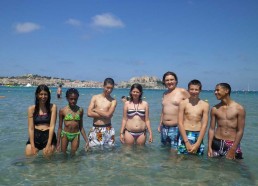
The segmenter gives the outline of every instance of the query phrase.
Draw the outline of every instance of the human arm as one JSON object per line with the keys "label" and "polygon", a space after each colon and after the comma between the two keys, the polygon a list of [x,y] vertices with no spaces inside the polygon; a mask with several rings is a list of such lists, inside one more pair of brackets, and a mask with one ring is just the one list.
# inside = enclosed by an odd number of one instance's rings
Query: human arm
{"label": "human arm", "polygon": [[184,142],[188,152],[190,152],[192,148],[192,146],[188,140],[184,126],[184,115],[187,102],[185,101],[181,101],[179,105],[178,116],[178,126],[180,134]]}
{"label": "human arm", "polygon": [[34,122],[33,115],[35,107],[36,106],[30,106],[28,109],[28,128],[29,138],[31,146],[31,150],[32,154],[36,155],[37,153],[37,149],[35,148],[34,137]]}
{"label": "human arm", "polygon": [[160,116],[160,121],[157,129],[160,134],[161,131],[162,121],[163,115],[163,111]]}
{"label": "human arm", "polygon": [[151,125],[149,117],[149,107],[147,101],[146,103],[146,107],[145,111],[146,109],[145,116],[145,121],[147,129],[149,133],[149,143],[152,143],[153,141],[153,137],[152,132]]}
{"label": "human arm", "polygon": [[98,109],[93,109],[94,112],[98,114],[102,117],[107,118],[112,118],[114,112],[117,104],[117,102],[114,98],[111,103],[111,105],[107,111],[105,111]]}
{"label": "human arm", "polygon": [[[163,121],[163,104],[162,106],[162,110],[161,108],[162,112],[161,110],[160,121],[157,129],[159,133],[161,132],[161,128]],[[162,101],[163,101],[164,95],[163,93]]]}
{"label": "human arm", "polygon": [[210,115],[210,124],[208,134],[208,156],[211,157],[213,156],[212,146],[212,142],[215,134],[216,118],[215,112],[215,108],[214,106],[211,110]]}
{"label": "human arm", "polygon": [[200,146],[203,140],[207,127],[208,123],[209,111],[209,104],[205,102],[203,102],[204,106],[202,114],[201,128],[198,139],[197,140],[195,144],[193,144],[192,149],[190,152],[192,153],[196,153]]}
{"label": "human arm", "polygon": [[85,142],[86,142],[85,146],[85,150],[88,151],[89,147],[89,143],[88,138],[85,131],[83,127],[83,114],[84,112],[82,108],[81,107],[80,118],[79,125],[79,129],[83,137]]}
{"label": "human arm", "polygon": [[241,139],[242,139],[244,130],[245,122],[245,116],[246,114],[244,108],[241,106],[240,105],[238,109],[237,122],[237,129],[235,138],[234,142],[232,146],[228,152],[226,156],[227,159],[235,159],[235,153],[237,148],[240,143]]}
{"label": "human arm", "polygon": [[88,107],[87,114],[88,117],[97,118],[101,117],[99,114],[94,111],[96,99],[96,96],[93,96]]}
{"label": "human arm", "polygon": [[47,155],[52,153],[52,140],[54,135],[54,131],[56,123],[57,113],[57,106],[54,104],[52,104],[51,107],[51,117],[49,131],[49,135],[47,144],[44,151],[44,154]]}
{"label": "human arm", "polygon": [[128,102],[125,102],[123,109],[123,114],[121,126],[120,133],[120,139],[121,143],[124,143],[124,133],[127,120],[127,114]]}
{"label": "human arm", "polygon": [[63,114],[64,110],[65,109],[60,109],[59,112],[59,123],[57,137],[57,151],[60,151],[61,150],[60,146],[61,147],[60,143],[61,145],[61,135],[63,122],[64,116],[64,112]]}

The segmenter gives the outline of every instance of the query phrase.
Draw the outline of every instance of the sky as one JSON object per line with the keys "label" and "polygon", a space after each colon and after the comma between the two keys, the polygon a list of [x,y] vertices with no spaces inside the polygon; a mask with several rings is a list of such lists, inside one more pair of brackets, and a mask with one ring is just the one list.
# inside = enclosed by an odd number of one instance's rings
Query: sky
{"label": "sky", "polygon": [[19,76],[27,74],[33,74],[77,80],[85,80],[102,81],[107,77],[113,77],[115,82],[128,81],[131,77],[155,76],[161,79],[165,72],[172,71],[178,75],[178,87],[187,88],[188,82],[193,79],[201,80],[204,89],[212,91],[217,83],[226,82],[230,84],[233,90],[258,90],[258,0],[142,0],[46,0],[42,1],[32,0],[0,0],[0,76]]}

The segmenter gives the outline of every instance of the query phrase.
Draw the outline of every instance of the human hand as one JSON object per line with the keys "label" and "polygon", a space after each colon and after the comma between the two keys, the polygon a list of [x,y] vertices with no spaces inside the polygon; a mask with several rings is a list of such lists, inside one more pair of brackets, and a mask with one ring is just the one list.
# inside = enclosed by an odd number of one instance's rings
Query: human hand
{"label": "human hand", "polygon": [[56,151],[59,152],[61,151],[61,147],[60,144],[57,144]]}
{"label": "human hand", "polygon": [[226,156],[227,159],[235,159],[235,150],[231,148],[227,153]]}
{"label": "human hand", "polygon": [[89,146],[89,142],[88,141],[85,145],[85,151],[88,152],[90,148]]}
{"label": "human hand", "polygon": [[194,153],[193,154],[197,153],[199,146],[200,145],[197,145],[196,143],[192,145],[192,149],[188,152],[190,153]]}
{"label": "human hand", "polygon": [[37,153],[38,153],[36,148],[32,146],[31,147],[31,151],[33,155],[37,155]]}
{"label": "human hand", "polygon": [[120,135],[120,139],[121,143],[125,144],[124,143],[124,134],[122,132]]}
{"label": "human hand", "polygon": [[51,145],[49,145],[47,144],[45,148],[43,150],[43,154],[46,156],[48,156],[52,154],[52,149]]}
{"label": "human hand", "polygon": [[191,143],[187,140],[185,143],[186,148],[189,153],[191,152],[192,148],[192,147]]}
{"label": "human hand", "polygon": [[152,134],[150,134],[149,137],[149,143],[152,143],[153,141]]}
{"label": "human hand", "polygon": [[208,157],[213,157],[213,153],[212,148],[208,148]]}
{"label": "human hand", "polygon": [[157,129],[159,133],[161,132],[161,128],[162,124],[159,124]]}

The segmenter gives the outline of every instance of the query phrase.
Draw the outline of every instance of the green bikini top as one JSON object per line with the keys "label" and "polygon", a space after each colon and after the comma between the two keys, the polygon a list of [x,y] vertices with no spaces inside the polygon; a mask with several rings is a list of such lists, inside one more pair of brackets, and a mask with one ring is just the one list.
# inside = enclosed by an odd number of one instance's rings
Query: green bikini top
{"label": "green bikini top", "polygon": [[[77,112],[79,111],[79,114],[81,112],[81,108],[79,106],[78,109],[74,116],[72,115],[74,114],[70,113],[66,114],[66,116],[64,118],[65,121],[80,121],[81,120],[80,116]],[[68,107],[72,112],[72,110],[68,105]]]}
{"label": "green bikini top", "polygon": [[74,118],[73,115],[70,113],[68,113],[64,118],[65,121],[70,121],[74,120],[79,121],[80,119],[80,115],[79,114],[75,114]]}

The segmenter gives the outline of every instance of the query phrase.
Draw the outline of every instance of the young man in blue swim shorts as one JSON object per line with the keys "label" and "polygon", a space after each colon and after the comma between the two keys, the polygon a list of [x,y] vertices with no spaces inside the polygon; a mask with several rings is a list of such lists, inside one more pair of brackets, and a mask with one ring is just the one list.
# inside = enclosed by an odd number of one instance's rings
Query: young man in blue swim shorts
{"label": "young man in blue swim shorts", "polygon": [[170,144],[172,151],[177,151],[179,133],[178,128],[178,109],[179,103],[183,100],[188,98],[189,94],[185,89],[177,87],[177,83],[178,81],[177,76],[175,73],[168,71],[163,76],[163,83],[166,87],[168,89],[164,92],[162,100],[162,111],[160,121],[158,128],[158,130],[161,134],[161,143],[164,145]]}
{"label": "young man in blue swim shorts", "polygon": [[200,80],[191,80],[188,85],[188,91],[191,97],[187,99],[180,102],[179,107],[178,123],[180,134],[178,145],[178,154],[194,154],[203,155],[204,151],[204,145],[203,140],[207,127],[208,121],[209,105],[206,101],[200,100],[199,95],[201,91],[202,87]]}
{"label": "young man in blue swim shorts", "polygon": [[228,83],[218,83],[215,89],[215,95],[217,99],[221,101],[220,103],[212,107],[210,116],[211,115],[209,131],[208,144],[208,157],[226,156],[227,159],[243,159],[242,154],[240,146],[240,142],[242,138],[244,132],[245,120],[245,115],[246,115],[244,107],[230,98],[231,88]]}

